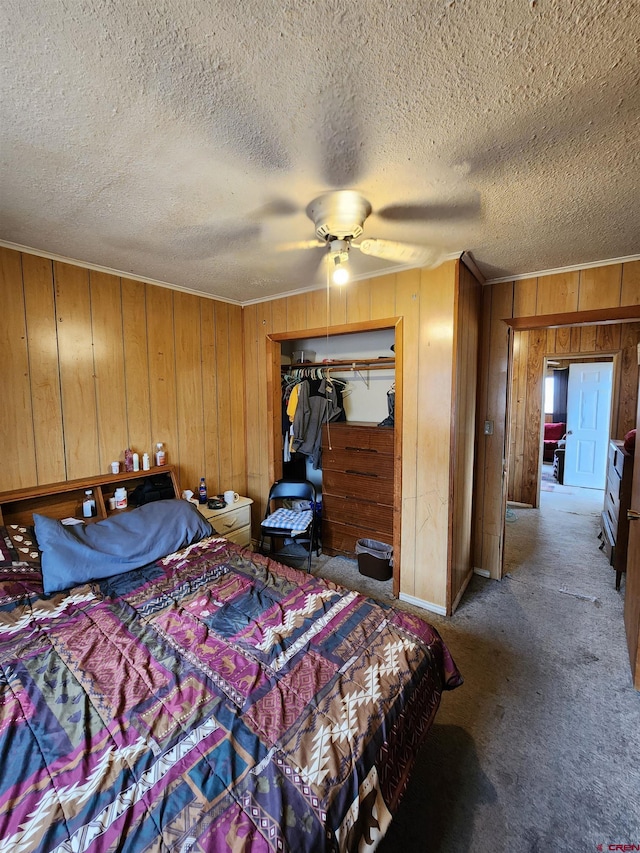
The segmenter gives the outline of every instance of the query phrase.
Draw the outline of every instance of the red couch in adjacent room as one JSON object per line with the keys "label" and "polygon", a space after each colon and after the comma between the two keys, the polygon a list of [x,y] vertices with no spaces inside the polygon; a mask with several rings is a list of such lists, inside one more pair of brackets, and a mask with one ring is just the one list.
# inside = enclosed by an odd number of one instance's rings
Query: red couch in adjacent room
{"label": "red couch in adjacent room", "polygon": [[549,462],[553,462],[554,456],[554,452],[558,447],[558,442],[565,437],[566,429],[566,423],[561,422],[555,423],[544,423],[543,453],[543,461]]}

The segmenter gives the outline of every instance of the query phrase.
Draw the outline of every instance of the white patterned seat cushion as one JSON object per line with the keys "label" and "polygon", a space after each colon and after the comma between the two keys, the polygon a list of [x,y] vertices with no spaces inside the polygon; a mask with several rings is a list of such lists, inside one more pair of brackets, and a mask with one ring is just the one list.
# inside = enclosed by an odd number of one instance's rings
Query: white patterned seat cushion
{"label": "white patterned seat cushion", "polygon": [[281,530],[290,532],[292,535],[303,532],[308,528],[311,523],[313,516],[312,510],[302,511],[298,511],[280,508],[263,520],[261,524],[266,528],[277,528]]}

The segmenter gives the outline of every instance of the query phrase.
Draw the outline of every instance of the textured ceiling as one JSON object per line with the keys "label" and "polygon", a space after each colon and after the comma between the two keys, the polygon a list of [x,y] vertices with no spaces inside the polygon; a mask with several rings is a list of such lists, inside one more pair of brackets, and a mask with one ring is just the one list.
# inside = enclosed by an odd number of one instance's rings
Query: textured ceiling
{"label": "textured ceiling", "polygon": [[[0,240],[242,302],[310,287],[323,281],[317,249],[278,251],[278,244],[313,239],[315,229],[304,208],[316,196],[332,188],[357,188],[371,203],[374,212],[365,223],[365,235],[436,246],[446,253],[469,251],[488,279],[632,255],[640,252],[640,4],[635,0],[494,0],[361,0],[349,3],[335,0],[245,0],[241,3],[179,0],[3,0],[0,60],[2,64]],[[390,264],[351,251],[354,272],[371,275],[390,268]],[[403,221],[416,211],[416,204],[422,221]]]}

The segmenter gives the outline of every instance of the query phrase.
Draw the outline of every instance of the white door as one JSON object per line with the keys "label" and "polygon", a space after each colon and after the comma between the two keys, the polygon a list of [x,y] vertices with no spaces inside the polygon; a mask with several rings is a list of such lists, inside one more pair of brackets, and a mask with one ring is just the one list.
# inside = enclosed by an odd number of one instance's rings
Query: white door
{"label": "white door", "polygon": [[613,362],[597,362],[593,363],[570,363],[569,370],[567,405],[567,432],[564,477],[564,484],[597,489],[605,489],[607,452],[609,439]]}

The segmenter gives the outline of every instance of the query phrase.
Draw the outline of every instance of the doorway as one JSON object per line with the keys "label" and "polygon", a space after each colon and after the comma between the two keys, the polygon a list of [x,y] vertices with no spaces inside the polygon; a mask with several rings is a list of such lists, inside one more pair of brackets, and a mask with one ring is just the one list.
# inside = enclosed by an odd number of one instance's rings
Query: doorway
{"label": "doorway", "polygon": [[[633,365],[624,350],[617,351],[610,344],[625,340],[621,331],[607,337],[585,331],[586,327],[570,327],[562,331],[552,329],[512,330],[513,352],[509,365],[508,425],[506,447],[507,490],[503,533],[505,545],[513,530],[512,523],[521,508],[525,513],[535,509],[554,512],[552,507],[575,514],[584,513],[592,522],[600,516],[604,503],[604,483],[606,468],[606,453],[610,437],[618,437],[620,429],[627,430],[631,407],[626,388],[635,377]],[[592,488],[585,489],[583,482],[565,475],[567,431],[576,428],[566,423],[575,417],[569,416],[568,379],[572,364],[577,372],[607,374],[605,395],[592,394],[582,412],[582,425],[595,418],[602,431],[601,481],[589,484]],[[554,394],[548,379],[564,378],[567,384],[558,383],[563,394]],[[557,433],[551,433],[545,449],[545,425],[558,427]],[[596,551],[600,545],[596,535],[585,532]],[[580,464],[585,468],[588,454],[585,448]],[[598,352],[600,340],[607,345]],[[591,469],[596,455],[591,454]]]}
{"label": "doorway", "polygon": [[579,357],[545,358],[542,409],[539,497],[540,505],[545,494],[555,489],[567,495],[572,494],[572,488],[589,489],[604,492],[606,476],[606,463],[612,422],[613,384],[615,359],[612,354],[598,359],[594,358],[583,360]]}
{"label": "doorway", "polygon": [[[403,414],[402,410],[403,364],[403,318],[397,317],[386,320],[364,321],[357,323],[291,332],[273,333],[266,336],[267,351],[268,391],[267,401],[270,430],[269,443],[269,473],[271,482],[282,476],[281,393],[280,376],[284,343],[286,348],[294,341],[334,338],[388,330],[393,333],[394,348],[395,404],[395,427],[393,431],[393,532],[392,539],[394,559],[393,564],[393,596],[398,597],[400,591],[401,549],[402,460],[402,432]],[[357,372],[357,365],[377,361],[370,369],[379,368],[381,355],[377,354],[374,358],[353,362],[352,369]]]}
{"label": "doorway", "polygon": [[[571,586],[586,591],[576,582],[580,572],[573,572],[574,560],[557,559],[571,540],[573,551],[606,572],[607,566],[598,537],[600,515],[603,509],[606,456],[611,426],[611,405],[613,397],[614,354],[606,353],[601,356],[573,354],[563,355],[534,353],[531,347],[516,346],[515,351],[512,417],[517,414],[518,398],[526,398],[529,412],[537,412],[537,441],[528,443],[525,435],[521,445],[524,457],[535,455],[537,462],[528,500],[508,501],[505,519],[505,553],[504,574],[517,574],[521,566],[540,561],[546,565],[545,583],[555,587]],[[587,472],[597,473],[598,461],[593,447],[594,437],[589,427],[597,427],[597,439],[601,446],[602,480],[591,481],[589,488],[583,485]],[[577,432],[578,450],[572,449],[571,471],[567,473],[566,458],[569,432]],[[519,364],[517,354],[523,351],[529,352],[525,365]],[[518,376],[525,377],[524,384],[517,386]],[[531,364],[537,365],[538,380]],[[514,431],[519,425],[512,421],[511,427]],[[513,465],[515,460],[512,455],[508,465]]]}
{"label": "doorway", "polygon": [[[573,534],[579,538],[582,545],[591,542],[586,552],[595,559],[596,550],[602,550],[597,535],[600,528],[599,519],[604,506],[607,456],[611,430],[611,409],[613,394],[613,356],[600,361],[571,359],[568,363],[547,359],[547,367],[554,367],[553,397],[553,420],[564,415],[566,423],[566,436],[554,452],[552,463],[542,458],[540,484],[540,511],[543,516],[551,514],[563,526],[569,512],[574,529]],[[549,401],[549,386],[545,388],[544,418],[548,417]]]}
{"label": "doorway", "polygon": [[[639,360],[640,323],[636,317],[623,318],[612,308],[607,318],[604,311],[596,324],[579,321],[588,319],[582,314],[566,315],[567,326],[544,326],[544,319],[533,316],[506,322],[509,329],[505,410],[504,475],[501,492],[503,504],[508,500],[497,556],[497,578],[509,574],[513,565],[520,565],[528,553],[509,548],[516,540],[517,517],[521,507],[539,527],[526,543],[534,560],[547,541],[553,543],[553,553],[545,563],[554,571],[560,557],[575,567],[580,563],[575,546],[582,545],[585,535],[592,555],[594,536],[579,533],[563,545],[555,533],[556,527],[565,528],[558,506],[540,504],[540,441],[544,416],[540,409],[542,373],[540,368],[546,359],[601,360],[607,356],[613,358],[613,378],[610,438],[622,439],[640,420]],[[629,565],[622,599],[630,615],[625,621],[636,686],[640,685],[639,629],[640,617],[639,573],[629,575]],[[604,567],[605,576],[616,582],[608,558],[599,549],[596,538],[596,554]],[[548,509],[552,514],[547,539],[538,522]],[[599,496],[591,517],[597,520],[601,497],[595,489],[583,491]],[[564,518],[581,519],[572,505]],[[575,491],[572,495],[562,496],[562,500],[573,501],[581,494]],[[561,495],[557,484],[553,490],[557,497]],[[636,503],[640,487],[635,484]]]}

